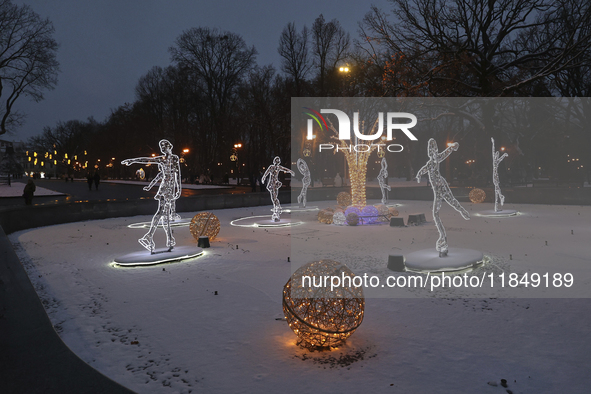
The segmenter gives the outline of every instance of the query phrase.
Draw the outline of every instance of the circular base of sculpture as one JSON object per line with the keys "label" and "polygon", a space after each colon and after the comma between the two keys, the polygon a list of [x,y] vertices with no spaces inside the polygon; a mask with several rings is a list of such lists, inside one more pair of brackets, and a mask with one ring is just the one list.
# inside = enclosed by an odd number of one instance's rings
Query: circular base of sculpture
{"label": "circular base of sculpture", "polygon": [[114,264],[118,266],[139,266],[152,265],[180,261],[196,257],[203,254],[203,249],[195,246],[176,246],[169,253],[167,248],[160,249],[156,249],[153,254],[146,250],[135,252],[119,257],[114,260]]}
{"label": "circular base of sculpture", "polygon": [[504,209],[498,212],[493,209],[494,210],[488,210],[479,212],[478,214],[479,216],[488,217],[505,217],[516,216],[519,212],[516,210],[508,209]]}
{"label": "circular base of sculpture", "polygon": [[271,216],[265,216],[252,216],[233,220],[229,223],[234,226],[245,227],[284,227],[298,225],[304,222],[298,221],[293,221],[289,218],[282,218],[278,221],[272,220]]}
{"label": "circular base of sculpture", "polygon": [[306,207],[301,207],[298,205],[294,205],[290,206],[281,208],[283,213],[299,212],[314,211],[318,211],[320,207],[316,206],[311,206],[307,205]]}
{"label": "circular base of sculpture", "polygon": [[454,248],[449,248],[447,257],[439,257],[439,252],[433,248],[413,252],[405,256],[405,262],[406,270],[416,272],[431,273],[448,272],[461,271],[475,267],[482,263],[484,257],[482,252],[470,249]]}
{"label": "circular base of sculpture", "polygon": [[[192,218],[185,218],[183,219],[176,220],[170,222],[170,226],[173,227],[180,227],[189,226],[191,222]],[[151,224],[151,222],[141,222],[137,223],[133,223],[128,225],[127,227],[130,228],[150,228]],[[160,222],[159,226],[163,225]]]}

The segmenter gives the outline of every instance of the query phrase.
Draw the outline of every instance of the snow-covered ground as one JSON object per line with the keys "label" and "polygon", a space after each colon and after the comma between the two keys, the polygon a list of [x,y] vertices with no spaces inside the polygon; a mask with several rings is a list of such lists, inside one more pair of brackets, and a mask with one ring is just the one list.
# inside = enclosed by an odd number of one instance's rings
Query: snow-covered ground
{"label": "snow-covered ground", "polygon": [[[496,298],[472,298],[479,294],[462,288],[458,293],[420,291],[417,298],[395,298],[367,291],[364,322],[341,349],[312,353],[296,346],[296,337],[282,318],[281,292],[292,271],[291,261],[331,258],[348,264],[358,275],[397,275],[386,268],[387,254],[402,254],[433,247],[438,236],[432,222],[429,201],[399,201],[401,217],[413,213],[426,213],[428,224],[401,228],[387,226],[341,227],[317,223],[314,211],[300,216],[306,223],[290,228],[249,228],[229,226],[230,220],[251,215],[270,215],[270,206],[215,211],[222,224],[220,235],[204,255],[191,261],[139,268],[115,268],[110,264],[114,257],[142,249],[137,240],[146,230],[127,228],[130,223],[149,221],[149,216],[80,222],[34,229],[11,234],[11,239],[59,334],[70,348],[93,367],[132,390],[143,393],[226,393],[301,392],[450,393],[507,393],[500,380],[505,378],[512,393],[585,393],[591,386],[591,341],[587,340],[591,327],[589,299],[505,298],[501,292]],[[513,218],[495,219],[477,217],[475,213],[492,205],[462,203],[473,215],[467,222],[445,204],[441,212],[451,246],[478,249],[493,259],[482,273],[572,272],[580,294],[590,296],[589,248],[591,207],[528,205],[509,205],[524,214]],[[178,245],[195,243],[186,226],[174,230]],[[157,247],[163,245],[163,231],[158,231]],[[547,298],[559,293],[553,289],[546,289]],[[529,295],[528,289],[521,289],[520,297]]]}

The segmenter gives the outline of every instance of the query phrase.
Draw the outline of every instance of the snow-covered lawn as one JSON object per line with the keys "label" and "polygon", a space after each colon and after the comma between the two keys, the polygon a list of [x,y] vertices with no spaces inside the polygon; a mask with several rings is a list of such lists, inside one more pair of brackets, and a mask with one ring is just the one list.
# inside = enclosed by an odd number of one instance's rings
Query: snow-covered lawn
{"label": "snow-covered lawn", "polygon": [[[142,249],[137,240],[146,230],[127,228],[130,223],[148,221],[150,216],[110,219],[59,225],[18,232],[10,237],[60,336],[75,353],[98,370],[132,390],[143,393],[274,393],[345,393],[507,393],[500,380],[505,378],[512,393],[584,393],[591,387],[591,340],[591,303],[589,299],[507,298],[478,298],[470,291],[406,291],[420,298],[401,298],[368,289],[364,322],[341,349],[312,353],[295,346],[296,338],[282,318],[281,292],[292,271],[291,261],[331,258],[349,265],[358,275],[398,275],[386,268],[388,254],[402,254],[433,247],[438,236],[432,222],[429,201],[400,201],[399,211],[405,218],[412,213],[425,213],[429,224],[396,229],[387,225],[364,227],[340,227],[317,223],[314,212],[303,214],[304,224],[290,228],[265,229],[229,226],[231,219],[270,213],[270,206],[215,211],[222,224],[221,233],[204,255],[191,261],[139,268],[115,268],[110,264],[114,257]],[[441,212],[450,245],[480,250],[493,259],[486,273],[572,272],[580,295],[590,296],[591,207],[528,205],[510,205],[524,214],[508,219],[479,218],[473,214],[492,205],[463,203],[474,216],[467,222],[446,205]],[[174,230],[178,245],[195,243],[186,226]],[[163,232],[159,229],[157,247],[164,245]],[[545,290],[548,297],[559,293],[553,289]],[[528,296],[528,289],[521,289],[520,296]],[[184,218],[196,213],[183,213]]]}

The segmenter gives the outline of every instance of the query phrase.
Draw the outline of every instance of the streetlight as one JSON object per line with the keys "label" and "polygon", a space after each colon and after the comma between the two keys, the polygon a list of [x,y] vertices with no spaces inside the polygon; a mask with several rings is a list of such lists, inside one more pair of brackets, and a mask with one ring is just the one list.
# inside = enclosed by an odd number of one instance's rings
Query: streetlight
{"label": "streetlight", "polygon": [[236,162],[237,174],[236,173],[237,179],[237,185],[240,185],[240,170],[238,154],[237,153],[238,149],[242,148],[242,144],[240,143],[236,143],[235,145],[234,143],[234,148],[230,158],[231,161]]}

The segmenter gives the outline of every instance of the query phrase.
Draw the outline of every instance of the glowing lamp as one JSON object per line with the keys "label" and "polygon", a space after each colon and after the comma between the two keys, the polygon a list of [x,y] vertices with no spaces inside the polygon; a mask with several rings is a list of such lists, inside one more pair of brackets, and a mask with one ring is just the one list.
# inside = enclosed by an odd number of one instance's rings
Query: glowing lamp
{"label": "glowing lamp", "polygon": [[199,237],[206,236],[212,241],[216,238],[220,230],[220,222],[218,218],[212,213],[208,212],[202,212],[195,215],[191,221],[189,228],[191,233],[195,239],[199,240]]}
{"label": "glowing lamp", "polygon": [[345,192],[340,192],[337,196],[337,204],[340,206],[345,207],[350,206],[352,201],[351,196],[349,193]]}
{"label": "glowing lamp", "polygon": [[[310,350],[317,350],[340,346],[359,326],[363,320],[365,304],[361,280],[347,266],[332,260],[321,260],[306,264],[295,271],[284,287],[283,292],[283,309],[288,325],[298,337],[297,344]],[[341,280],[338,286],[324,285],[317,286],[326,275],[337,277]]]}
{"label": "glowing lamp", "polygon": [[474,189],[470,191],[469,196],[470,201],[473,203],[483,203],[486,197],[486,194],[483,189],[475,188]]}

